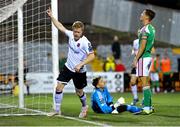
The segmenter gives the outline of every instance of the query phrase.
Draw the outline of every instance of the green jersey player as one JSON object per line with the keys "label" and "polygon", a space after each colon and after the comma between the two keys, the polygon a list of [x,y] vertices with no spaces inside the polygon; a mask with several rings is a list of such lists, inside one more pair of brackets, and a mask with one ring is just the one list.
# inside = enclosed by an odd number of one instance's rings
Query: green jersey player
{"label": "green jersey player", "polygon": [[148,114],[152,113],[151,95],[150,84],[148,83],[149,77],[149,72],[151,64],[151,51],[153,47],[154,43],[155,35],[155,29],[151,24],[151,22],[155,16],[155,12],[151,11],[153,10],[145,9],[142,13],[140,17],[140,20],[143,26],[140,30],[138,34],[139,42],[140,48],[139,46],[138,52],[133,61],[133,67],[136,67],[136,74],[140,79],[142,81],[143,87],[143,108],[145,113]]}

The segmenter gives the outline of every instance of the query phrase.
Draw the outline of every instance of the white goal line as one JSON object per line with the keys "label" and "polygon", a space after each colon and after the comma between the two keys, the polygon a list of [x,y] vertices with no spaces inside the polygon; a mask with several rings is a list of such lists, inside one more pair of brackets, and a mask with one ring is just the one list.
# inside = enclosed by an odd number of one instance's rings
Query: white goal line
{"label": "white goal line", "polygon": [[[46,115],[47,117],[47,112],[45,112],[37,110],[26,108],[20,108],[17,106],[5,104],[0,103],[0,108],[1,106],[2,105],[7,107],[5,108],[17,108],[22,109],[23,109],[23,110],[35,112],[34,114],[30,113],[32,114],[24,113],[26,114],[0,114],[0,116],[25,116],[25,115],[29,116],[42,115]],[[65,118],[66,119],[73,120],[86,123],[92,124],[98,126],[109,126],[101,123],[100,123],[87,120],[74,117],[67,116],[61,115],[57,115],[57,117]],[[4,109],[5,107],[3,107]]]}

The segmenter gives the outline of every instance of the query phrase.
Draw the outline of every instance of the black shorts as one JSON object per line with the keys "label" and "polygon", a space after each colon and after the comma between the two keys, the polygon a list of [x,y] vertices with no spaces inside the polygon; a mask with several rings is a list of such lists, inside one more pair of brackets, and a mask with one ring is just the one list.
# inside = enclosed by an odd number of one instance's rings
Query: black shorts
{"label": "black shorts", "polygon": [[136,76],[136,68],[134,67],[133,69],[132,67],[131,74],[135,74]]}
{"label": "black shorts", "polygon": [[80,89],[82,89],[87,86],[86,73],[87,72],[82,73],[78,73],[70,71],[64,64],[64,66],[57,79],[58,81],[68,83],[72,78],[75,88]]}

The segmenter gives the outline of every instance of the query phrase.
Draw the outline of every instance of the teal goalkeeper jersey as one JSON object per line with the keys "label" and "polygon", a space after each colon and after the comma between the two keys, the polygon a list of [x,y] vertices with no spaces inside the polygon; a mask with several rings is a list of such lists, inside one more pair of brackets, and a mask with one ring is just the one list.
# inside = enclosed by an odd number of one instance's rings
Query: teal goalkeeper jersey
{"label": "teal goalkeeper jersey", "polygon": [[141,58],[150,57],[151,57],[151,51],[154,44],[155,36],[155,28],[150,24],[149,24],[145,26],[139,31],[138,37],[140,41],[139,40],[139,45],[141,45],[142,41],[142,37],[145,36],[147,36],[147,41],[146,45],[145,50],[142,55]]}

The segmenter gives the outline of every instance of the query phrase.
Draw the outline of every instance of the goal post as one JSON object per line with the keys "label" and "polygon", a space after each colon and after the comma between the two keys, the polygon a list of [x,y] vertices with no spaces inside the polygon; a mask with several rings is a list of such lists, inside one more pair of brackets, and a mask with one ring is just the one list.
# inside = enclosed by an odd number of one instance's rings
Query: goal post
{"label": "goal post", "polygon": [[[52,25],[50,20],[47,14],[46,15],[46,10],[51,6],[54,15],[58,20],[57,7],[57,0],[6,0],[0,3],[0,68],[0,116],[15,115],[34,115],[45,114],[51,110],[53,101],[52,94],[57,77],[59,72],[58,67],[58,30]],[[43,89],[45,84],[48,80],[43,84],[38,81],[44,78],[51,78],[51,74],[53,77],[53,81],[51,85]],[[52,87],[52,92],[45,92],[46,89]]]}
{"label": "goal post", "polygon": [[24,51],[23,50],[23,35],[22,37],[23,33],[23,9],[21,6],[18,10],[18,75],[19,73],[18,77],[19,81],[18,79],[19,89],[19,108],[24,108],[24,89],[23,91],[24,85],[24,80],[23,76],[24,74],[23,69],[24,71],[23,58],[24,58],[23,55]]}
{"label": "goal post", "polygon": [[[52,54],[53,58],[53,83],[54,87],[53,96],[53,107],[55,110],[55,99],[54,101],[55,95],[55,91],[57,82],[57,78],[59,73],[59,66],[58,68],[59,64],[58,61],[59,57],[58,48],[58,31],[56,27],[52,24],[52,52],[53,56]],[[52,0],[51,3],[51,7],[53,15],[57,20],[58,18],[58,7],[57,0]]]}
{"label": "goal post", "polygon": [[0,22],[2,22],[11,16],[16,12],[18,8],[22,7],[27,0],[5,0],[5,1],[0,3],[0,9],[1,7],[0,12]]}

